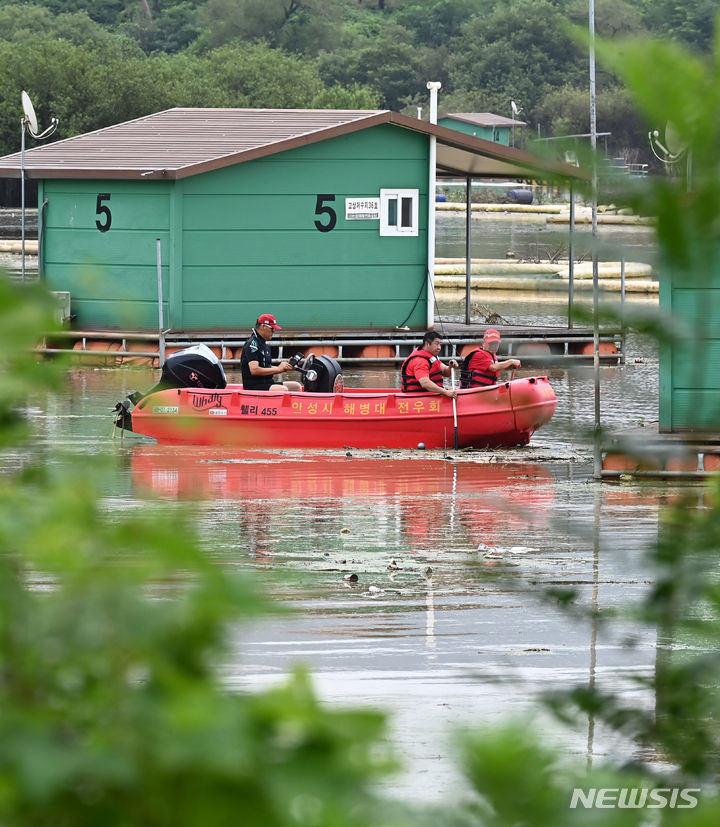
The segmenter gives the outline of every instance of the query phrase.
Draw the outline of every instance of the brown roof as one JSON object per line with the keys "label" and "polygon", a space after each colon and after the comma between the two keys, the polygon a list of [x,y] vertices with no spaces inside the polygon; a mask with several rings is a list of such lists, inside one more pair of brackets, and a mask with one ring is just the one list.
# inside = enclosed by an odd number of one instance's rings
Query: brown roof
{"label": "brown roof", "polygon": [[514,126],[523,127],[527,126],[526,122],[509,118],[491,113],[484,112],[480,113],[449,113],[443,117],[454,119],[482,127],[510,127]]}
{"label": "brown roof", "polygon": [[[26,149],[24,163],[27,178],[146,179],[180,179],[386,123],[437,136],[437,173],[478,177],[497,177],[547,173],[569,177],[581,175],[576,167],[542,160],[532,154],[386,110],[310,110],[174,108],[67,139]],[[20,177],[21,164],[20,152],[0,158],[0,177]]]}

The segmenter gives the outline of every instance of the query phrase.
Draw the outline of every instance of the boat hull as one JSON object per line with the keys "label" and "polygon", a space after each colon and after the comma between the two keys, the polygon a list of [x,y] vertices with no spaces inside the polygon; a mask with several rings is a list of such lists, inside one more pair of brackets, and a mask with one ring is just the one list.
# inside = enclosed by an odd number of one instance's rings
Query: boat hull
{"label": "boat hull", "polygon": [[[454,415],[452,399],[443,396],[423,393],[407,394],[385,389],[346,389],[341,393],[271,392],[246,391],[239,385],[228,385],[223,391],[188,388],[163,390],[143,398],[131,413],[132,430],[166,444],[231,445],[241,447],[314,448],[416,448],[420,442],[427,448],[445,448],[454,446]],[[457,399],[458,447],[496,447],[526,444],[533,432],[550,420],[556,407],[556,397],[547,377],[532,377],[485,388],[460,390]]]}

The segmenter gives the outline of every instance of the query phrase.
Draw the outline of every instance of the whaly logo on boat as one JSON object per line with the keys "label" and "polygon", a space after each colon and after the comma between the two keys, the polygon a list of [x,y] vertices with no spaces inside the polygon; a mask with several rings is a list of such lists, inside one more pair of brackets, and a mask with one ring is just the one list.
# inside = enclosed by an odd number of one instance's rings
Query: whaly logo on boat
{"label": "whaly logo on boat", "polygon": [[216,408],[224,408],[223,401],[223,395],[216,393],[204,394],[192,392],[188,394],[190,402],[195,409]]}

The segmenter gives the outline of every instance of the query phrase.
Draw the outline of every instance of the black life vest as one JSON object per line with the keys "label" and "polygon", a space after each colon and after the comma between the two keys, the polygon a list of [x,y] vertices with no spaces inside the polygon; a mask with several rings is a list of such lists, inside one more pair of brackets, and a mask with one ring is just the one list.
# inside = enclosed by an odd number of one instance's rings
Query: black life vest
{"label": "black life vest", "polygon": [[438,357],[432,356],[426,351],[422,349],[416,349],[407,358],[403,363],[401,367],[402,392],[425,392],[425,390],[415,376],[408,373],[408,367],[411,360],[418,358],[422,358],[429,362],[430,368],[429,378],[441,387],[443,386],[442,364]]}
{"label": "black life vest", "polygon": [[[472,370],[470,367],[470,363],[474,355],[482,350],[481,348],[476,348],[465,356],[461,365],[460,372],[460,388],[466,388],[482,386],[487,386],[497,384],[497,372]],[[493,363],[498,361],[494,354],[490,353],[491,358]]]}

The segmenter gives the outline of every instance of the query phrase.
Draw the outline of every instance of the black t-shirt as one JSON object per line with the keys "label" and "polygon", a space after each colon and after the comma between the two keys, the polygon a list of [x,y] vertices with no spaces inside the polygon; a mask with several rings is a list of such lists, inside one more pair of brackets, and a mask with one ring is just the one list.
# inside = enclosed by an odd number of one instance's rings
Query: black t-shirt
{"label": "black t-shirt", "polygon": [[259,376],[252,376],[249,367],[249,362],[257,361],[260,367],[266,368],[272,366],[269,344],[254,330],[252,334],[244,344],[241,359],[242,384],[245,389],[256,390],[268,390],[275,381],[273,375]]}

